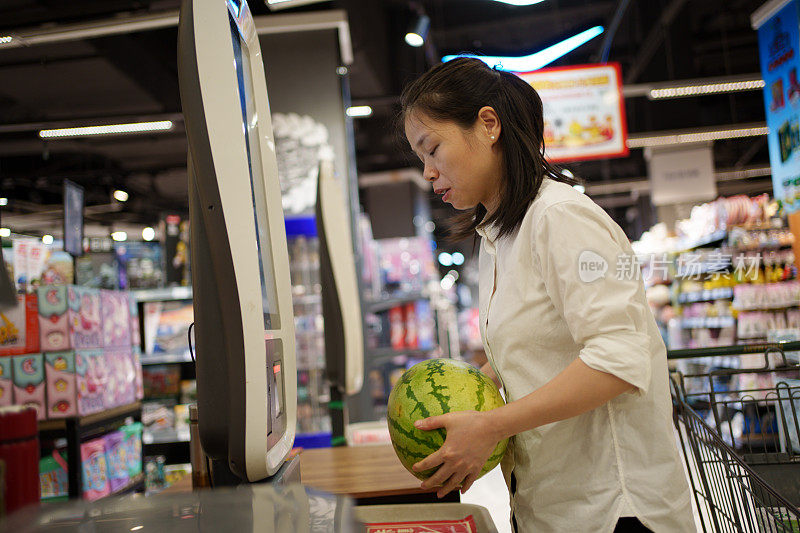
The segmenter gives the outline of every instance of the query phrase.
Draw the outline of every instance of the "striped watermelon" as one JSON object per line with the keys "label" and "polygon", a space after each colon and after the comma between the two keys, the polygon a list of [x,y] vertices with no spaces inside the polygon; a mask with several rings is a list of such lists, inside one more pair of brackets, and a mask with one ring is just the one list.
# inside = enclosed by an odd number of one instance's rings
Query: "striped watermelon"
{"label": "striped watermelon", "polygon": [[[467,363],[450,359],[430,359],[414,365],[403,374],[390,393],[388,404],[388,426],[394,449],[401,462],[413,475],[424,480],[431,476],[438,467],[421,472],[412,471],[412,465],[439,449],[446,437],[446,430],[442,428],[430,431],[422,431],[415,428],[413,424],[417,420],[450,412],[469,410],[486,411],[502,406],[504,402],[494,382],[484,374]],[[481,472],[481,476],[495,467],[500,461],[506,449],[507,439],[499,442]]]}

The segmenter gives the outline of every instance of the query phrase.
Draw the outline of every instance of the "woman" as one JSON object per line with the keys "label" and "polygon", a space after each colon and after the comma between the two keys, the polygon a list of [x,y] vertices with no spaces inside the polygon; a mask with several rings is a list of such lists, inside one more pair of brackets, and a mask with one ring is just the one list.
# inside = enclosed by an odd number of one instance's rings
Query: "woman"
{"label": "woman", "polygon": [[489,363],[482,369],[505,389],[508,405],[488,412],[457,412],[418,421],[419,430],[446,429],[447,437],[441,449],[413,466],[417,471],[439,466],[438,471],[422,484],[424,488],[440,486],[439,497],[455,489],[468,490],[499,439],[512,438],[502,466],[511,495],[512,524],[516,532],[577,531],[695,531],[688,486],[673,435],[665,347],[645,298],[643,283],[624,269],[634,258],[628,239],[615,222],[544,159],[542,102],[534,89],[517,76],[489,68],[477,59],[461,58],[433,68],[406,88],[401,99],[406,139],[424,164],[424,176],[444,201],[463,211],[455,237],[480,234],[480,315],[482,336]]}

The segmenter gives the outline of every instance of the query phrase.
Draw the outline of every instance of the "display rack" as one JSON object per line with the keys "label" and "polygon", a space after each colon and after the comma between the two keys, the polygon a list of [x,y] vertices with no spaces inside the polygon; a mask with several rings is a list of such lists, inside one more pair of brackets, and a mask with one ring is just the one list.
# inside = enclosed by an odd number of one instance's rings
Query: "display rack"
{"label": "display rack", "polygon": [[[40,421],[38,425],[40,437],[51,438],[67,437],[67,464],[68,494],[70,499],[82,497],[82,483],[81,442],[112,431],[125,423],[128,418],[141,419],[141,401],[130,404],[116,407],[103,412],[79,417]],[[113,494],[121,494],[127,492],[144,490],[144,477],[140,474],[128,484]]]}

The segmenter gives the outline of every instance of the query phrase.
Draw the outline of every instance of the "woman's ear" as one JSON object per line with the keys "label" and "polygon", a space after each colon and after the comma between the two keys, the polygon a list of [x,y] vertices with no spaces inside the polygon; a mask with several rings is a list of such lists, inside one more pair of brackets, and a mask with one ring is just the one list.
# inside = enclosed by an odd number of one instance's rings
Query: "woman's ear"
{"label": "woman's ear", "polygon": [[479,135],[486,135],[489,140],[492,144],[499,138],[501,131],[501,125],[499,117],[496,111],[490,106],[483,106],[478,113],[478,119],[476,124],[478,129],[476,130]]}

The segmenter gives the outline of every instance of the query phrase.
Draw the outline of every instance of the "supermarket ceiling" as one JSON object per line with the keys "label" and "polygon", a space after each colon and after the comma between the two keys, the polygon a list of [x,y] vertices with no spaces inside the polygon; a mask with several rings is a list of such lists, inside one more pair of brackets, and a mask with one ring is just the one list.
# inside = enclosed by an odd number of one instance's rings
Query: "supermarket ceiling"
{"label": "supermarket ceiling", "polygon": [[[176,66],[176,27],[165,28],[89,39],[0,50],[0,191],[14,201],[8,207],[21,214],[61,202],[62,179],[69,178],[86,186],[88,205],[108,203],[113,188],[126,188],[132,196],[121,212],[92,215],[151,224],[163,210],[186,209],[185,161],[186,143],[181,123]],[[517,7],[489,0],[343,0],[300,7],[288,12],[339,8],[348,11],[354,54],[349,76],[353,103],[371,105],[373,116],[354,120],[358,170],[363,173],[408,167],[416,162],[399,142],[391,126],[402,86],[444,54],[471,51],[492,55],[521,55],[531,53],[595,25],[610,27],[617,12],[623,13],[610,46],[609,60],[621,63],[625,86],[720,76],[745,76],[759,73],[756,34],[750,27],[749,16],[764,0],[546,0],[533,6]],[[642,96],[625,98],[629,130],[633,134],[764,122],[763,102],[759,90],[740,93],[654,101]],[[57,29],[63,25],[168,12],[179,8],[179,0],[0,0],[0,35]],[[633,235],[641,230],[632,226],[647,202],[646,167],[642,149],[634,149],[628,158],[565,165],[588,182],[588,191]],[[769,191],[769,177],[762,171],[726,175],[729,170],[763,169],[769,165],[765,137],[714,142],[716,168],[726,176],[720,183],[721,193]],[[176,116],[178,127],[170,133],[44,142],[36,136],[40,128],[84,125],[92,120]],[[421,10],[431,18],[431,28],[427,46],[413,49],[403,41],[406,31]],[[553,66],[598,62],[603,42],[602,35],[555,62]],[[253,14],[270,15],[262,0],[251,0]]]}

